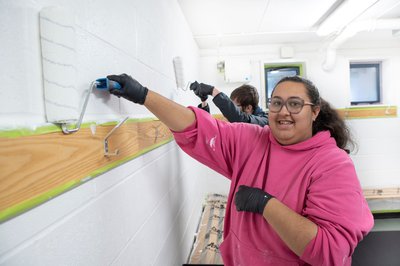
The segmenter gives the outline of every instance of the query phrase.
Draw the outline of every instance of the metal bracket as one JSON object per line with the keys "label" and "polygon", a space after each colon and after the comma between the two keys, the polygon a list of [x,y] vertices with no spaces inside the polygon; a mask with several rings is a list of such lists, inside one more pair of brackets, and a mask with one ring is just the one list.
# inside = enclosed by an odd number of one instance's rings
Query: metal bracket
{"label": "metal bracket", "polygon": [[119,154],[119,150],[117,148],[113,153],[109,153],[108,140],[108,139],[115,131],[117,129],[130,117],[126,117],[121,121],[108,133],[104,139],[104,156],[115,156]]}
{"label": "metal bracket", "polygon": [[78,131],[80,128],[83,118],[90,96],[93,90],[97,83],[96,81],[95,81],[91,83],[90,87],[86,96],[85,101],[83,105],[82,112],[81,110],[80,116],[75,128],[71,129],[68,129],[68,123],[61,123],[61,127],[64,134],[70,134]]}

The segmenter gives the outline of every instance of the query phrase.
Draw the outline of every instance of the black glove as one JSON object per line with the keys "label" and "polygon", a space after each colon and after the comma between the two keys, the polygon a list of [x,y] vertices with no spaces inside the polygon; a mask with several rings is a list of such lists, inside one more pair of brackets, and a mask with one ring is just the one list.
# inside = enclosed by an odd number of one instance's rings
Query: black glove
{"label": "black glove", "polygon": [[235,199],[234,199],[237,211],[245,211],[258,213],[263,214],[264,209],[267,203],[273,196],[258,188],[250,187],[241,185],[235,195]]}
{"label": "black glove", "polygon": [[210,109],[208,103],[207,105],[203,107],[201,102],[198,106],[198,108],[199,108],[209,113],[210,113]]}
{"label": "black glove", "polygon": [[203,83],[199,83],[196,81],[190,85],[190,90],[193,90],[196,95],[202,100],[200,101],[206,101],[208,97],[208,95],[212,95],[212,92],[214,88],[214,86],[208,85]]}
{"label": "black glove", "polygon": [[121,85],[121,89],[110,89],[110,93],[118,97],[122,97],[135,103],[141,104],[143,105],[145,101],[148,92],[147,88],[143,86],[137,81],[130,76],[126,74],[122,74],[120,75],[110,75],[106,77],[109,79],[117,82]]}

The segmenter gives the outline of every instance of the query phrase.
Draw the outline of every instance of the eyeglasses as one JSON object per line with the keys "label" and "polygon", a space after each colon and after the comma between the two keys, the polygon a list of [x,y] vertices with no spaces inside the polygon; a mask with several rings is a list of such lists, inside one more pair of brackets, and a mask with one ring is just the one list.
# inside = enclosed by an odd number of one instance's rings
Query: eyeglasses
{"label": "eyeglasses", "polygon": [[268,101],[268,108],[270,112],[276,113],[280,112],[283,106],[285,106],[289,113],[293,114],[297,114],[300,113],[304,105],[308,105],[313,106],[315,105],[312,103],[306,102],[302,99],[298,97],[291,97],[284,101],[283,99],[279,98],[273,98]]}

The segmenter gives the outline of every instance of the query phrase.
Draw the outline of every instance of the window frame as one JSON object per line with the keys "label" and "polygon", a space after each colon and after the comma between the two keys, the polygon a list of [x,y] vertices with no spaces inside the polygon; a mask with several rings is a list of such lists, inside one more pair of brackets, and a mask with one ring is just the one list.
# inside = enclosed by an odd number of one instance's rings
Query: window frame
{"label": "window frame", "polygon": [[[351,69],[358,68],[370,68],[372,67],[376,69],[376,87],[377,99],[375,100],[369,101],[365,100],[359,101],[354,101],[353,102],[351,98],[350,101],[351,106],[368,105],[373,105],[382,104],[382,83],[381,85],[382,79],[382,62],[380,61],[369,61],[367,62],[350,62],[349,65],[349,76],[351,81],[351,70]],[[350,83],[350,95],[352,91],[351,85],[351,82]]]}
{"label": "window frame", "polygon": [[274,70],[289,69],[293,68],[298,69],[299,73],[297,74],[300,76],[304,76],[304,63],[297,63],[293,62],[291,63],[264,63],[263,67],[264,75],[264,85],[263,92],[265,96],[265,107],[267,107],[267,103],[269,99],[268,96],[268,82],[267,75],[268,71]]}

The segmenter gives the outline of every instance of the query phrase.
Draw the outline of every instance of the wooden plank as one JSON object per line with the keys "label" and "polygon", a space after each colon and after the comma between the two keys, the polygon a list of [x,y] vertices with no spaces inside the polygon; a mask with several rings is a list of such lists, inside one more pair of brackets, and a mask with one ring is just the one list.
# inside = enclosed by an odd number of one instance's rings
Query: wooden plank
{"label": "wooden plank", "polygon": [[[344,119],[352,119],[375,118],[386,118],[397,117],[397,106],[366,106],[362,107],[355,107],[336,109],[340,116]],[[214,114],[213,117],[219,119],[227,121],[227,119],[221,114]]]}
{"label": "wooden plank", "polygon": [[397,117],[397,106],[373,106],[371,107],[354,107],[342,109],[337,109],[339,113],[340,116],[345,119],[350,119],[371,118],[376,118],[393,117]]}
{"label": "wooden plank", "polygon": [[398,188],[390,188],[370,189],[365,189],[364,188],[363,193],[366,199],[381,199],[396,198],[400,198],[400,187],[396,187]]}
{"label": "wooden plank", "polygon": [[[159,121],[153,119],[129,121],[122,125],[109,139],[109,147],[111,152],[117,149],[121,150],[119,156],[104,157],[104,144],[103,140],[107,133],[114,127],[116,123],[98,126],[94,136],[88,126],[82,128],[76,133],[69,135],[64,135],[58,128],[53,126],[50,130],[37,130],[32,132],[22,129],[17,132],[0,132],[0,222],[39,204],[112,168],[143,153],[167,142],[172,139],[172,135],[168,128]],[[384,107],[354,108],[338,111],[347,117],[375,117],[383,115],[392,117],[397,115],[397,106]],[[370,198],[375,197],[381,198],[394,196],[391,194],[376,194],[366,196]],[[227,120],[221,115],[213,115],[218,119]]]}
{"label": "wooden plank", "polygon": [[172,140],[172,135],[168,128],[158,120],[150,120],[135,122],[127,121],[109,137],[109,151],[113,152],[117,148],[120,152],[119,156],[104,157],[104,138],[116,124],[98,126],[94,136],[89,127],[82,128],[76,133],[65,135],[59,131],[53,133],[15,137],[5,137],[3,133],[0,139],[0,221],[7,219],[48,199],[76,186],[97,175],[164,143]]}

